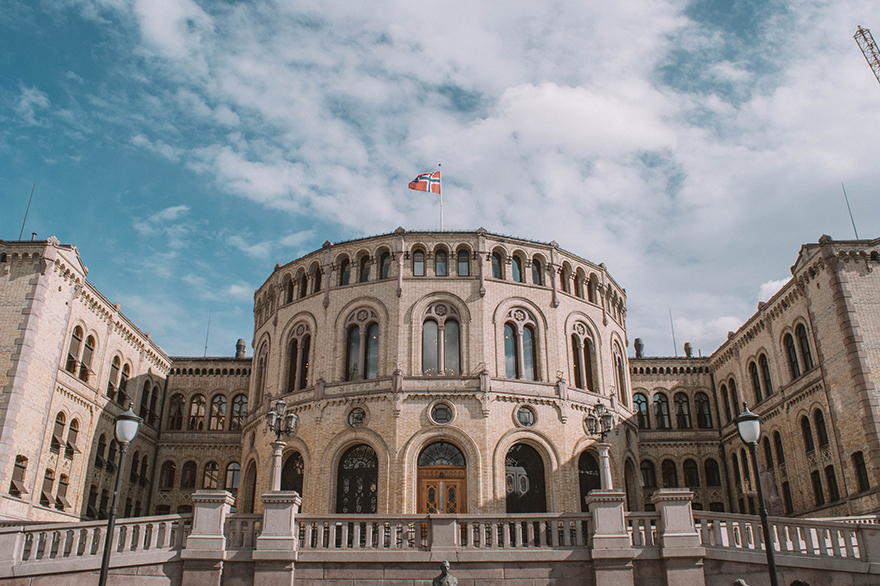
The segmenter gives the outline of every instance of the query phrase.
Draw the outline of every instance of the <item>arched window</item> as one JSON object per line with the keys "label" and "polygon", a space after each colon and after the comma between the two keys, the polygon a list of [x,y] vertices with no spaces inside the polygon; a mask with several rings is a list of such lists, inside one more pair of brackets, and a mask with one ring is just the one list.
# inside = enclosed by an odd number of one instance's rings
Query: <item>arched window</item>
{"label": "arched window", "polygon": [[654,464],[648,460],[643,460],[640,465],[640,470],[642,482],[642,486],[646,488],[656,488],[657,484]]}
{"label": "arched window", "polygon": [[180,488],[183,489],[194,489],[196,484],[197,464],[193,461],[189,461],[184,464],[182,470]]}
{"label": "arched window", "polygon": [[615,370],[615,385],[617,389],[618,398],[624,406],[628,406],[628,399],[629,393],[627,389],[626,378],[626,370],[624,366],[624,361],[623,354],[616,342],[613,345],[612,353],[614,358]]}
{"label": "arched window", "polygon": [[351,267],[350,262],[348,258],[344,258],[340,263],[339,272],[339,286],[344,286],[349,285],[350,281],[350,277]]}
{"label": "arched window", "polygon": [[425,253],[421,250],[417,250],[412,253],[413,263],[413,276],[420,277],[425,276]]}
{"label": "arched window", "polygon": [[118,445],[116,439],[111,439],[108,449],[106,468],[107,472],[112,472],[116,469],[117,453],[117,447]]}
{"label": "arched window", "polygon": [[204,429],[204,419],[206,407],[206,400],[204,396],[199,393],[192,398],[190,405],[189,419],[188,426],[188,430],[196,430],[200,431]]}
{"label": "arched window", "polygon": [[683,464],[683,474],[685,487],[690,488],[700,488],[699,471],[696,462],[692,459],[686,459]]}
{"label": "arched window", "polygon": [[657,428],[658,429],[671,429],[668,400],[665,394],[659,392],[654,394],[654,416]]}
{"label": "arched window", "polygon": [[539,513],[546,512],[545,480],[543,459],[533,447],[520,443],[516,443],[508,450],[505,461],[506,510],[508,514],[517,513]]}
{"label": "arched window", "polygon": [[688,396],[684,393],[680,392],[675,394],[674,398],[677,427],[679,429],[688,429],[692,428]]}
{"label": "arched window", "polygon": [[738,416],[742,412],[742,408],[737,391],[735,380],[732,377],[729,381],[730,398],[732,407],[734,412],[734,416]]}
{"label": "arched window", "polygon": [[589,509],[586,500],[587,495],[594,490],[601,490],[601,481],[599,465],[596,459],[591,453],[585,451],[581,453],[578,462],[578,471],[580,491],[581,512],[587,512]]}
{"label": "arched window", "polygon": [[504,328],[505,372],[507,378],[515,378],[523,380],[538,380],[536,331],[538,326],[530,313],[523,309],[515,308],[507,312]]}
{"label": "arched window", "polygon": [[816,433],[819,447],[822,448],[828,446],[829,442],[823,411],[817,409],[814,413],[814,422],[816,429]]}
{"label": "arched window", "polygon": [[183,395],[178,393],[173,396],[172,397],[169,404],[169,413],[167,426],[169,430],[181,430],[183,423],[183,416],[185,401]]}
{"label": "arched window", "polygon": [[578,269],[577,273],[575,275],[574,279],[575,291],[575,295],[579,298],[583,299],[585,297],[584,292],[584,275],[582,269]]}
{"label": "arched window", "polygon": [[633,401],[637,416],[639,429],[650,429],[650,421],[648,409],[648,401],[646,396],[641,393],[635,393],[633,396]]}
{"label": "arched window", "polygon": [[294,491],[302,495],[304,475],[304,460],[299,452],[293,452],[287,456],[282,467],[281,478],[281,491]]}
{"label": "arched window", "polygon": [[266,370],[268,359],[268,345],[264,344],[259,349],[256,370],[256,379],[255,383],[258,399],[262,398],[265,394]]}
{"label": "arched window", "polygon": [[204,489],[217,489],[219,486],[219,467],[217,463],[212,461],[207,463],[204,468],[202,487]]}
{"label": "arched window", "polygon": [[361,379],[375,379],[378,374],[379,336],[378,316],[372,309],[362,308],[353,312],[346,321],[347,340],[346,345],[346,369],[344,379],[351,381]]}
{"label": "arched window", "polygon": [[300,323],[293,328],[293,333],[288,344],[288,384],[287,386],[288,392],[305,389],[308,385],[308,378],[310,343],[311,334],[309,325],[305,323]]}
{"label": "arched window", "polygon": [[765,354],[760,354],[759,360],[762,376],[764,389],[768,398],[772,395],[773,389],[768,359]]}
{"label": "arched window", "polygon": [[559,277],[560,289],[562,292],[569,293],[570,291],[570,272],[565,265],[563,268],[559,270]]}
{"label": "arched window", "polygon": [[803,324],[799,324],[796,328],[796,333],[803,361],[804,373],[812,369],[814,365],[811,353],[809,340],[807,334],[806,328]]}
{"label": "arched window", "polygon": [[496,279],[503,279],[502,264],[503,262],[500,253],[494,251],[491,255],[491,259],[492,277]]}
{"label": "arched window", "polygon": [[165,461],[160,468],[160,479],[159,486],[160,490],[171,490],[174,486],[176,466],[172,461]]}
{"label": "arched window", "polygon": [[524,279],[522,267],[522,262],[520,258],[513,255],[511,265],[512,277],[514,281],[519,282],[524,282]]}
{"label": "arched window", "polygon": [[675,463],[671,460],[667,459],[662,462],[661,467],[663,483],[663,488],[677,488],[678,486],[677,468]]}
{"label": "arched window", "polygon": [[96,345],[95,338],[92,336],[88,336],[86,340],[81,359],[79,377],[84,382],[88,383],[90,378],[91,368],[90,368]]}
{"label": "arched window", "polygon": [[805,414],[800,421],[803,439],[805,448],[805,452],[809,453],[814,451],[815,447],[814,445],[810,423],[809,419]]}
{"label": "arched window", "polygon": [[79,424],[77,419],[73,419],[70,424],[68,431],[65,454],[68,459],[72,459],[75,453],[79,453],[80,451],[77,445],[78,431]]}
{"label": "arched window", "polygon": [[244,503],[242,512],[249,514],[254,513],[254,504],[256,492],[257,468],[255,461],[250,461],[247,468],[245,476],[243,501]]}
{"label": "arched window", "polygon": [[779,464],[782,465],[785,463],[785,457],[781,435],[778,431],[775,431],[773,435],[774,439],[774,445],[776,453],[776,458]]}
{"label": "arched window", "polygon": [[139,416],[146,421],[148,419],[149,415],[150,390],[151,382],[148,380],[146,380],[142,392]]}
{"label": "arched window", "polygon": [[299,285],[299,298],[305,298],[308,294],[308,278],[303,272],[298,279]]}
{"label": "arched window", "polygon": [[742,466],[743,470],[743,476],[746,482],[750,482],[751,478],[749,461],[746,454],[745,449],[740,449],[740,462]]}
{"label": "arched window", "polygon": [[105,462],[104,458],[107,445],[106,442],[106,434],[101,434],[99,438],[95,455],[95,466],[98,468],[103,468]]}
{"label": "arched window", "polygon": [[63,412],[59,412],[56,416],[52,437],[50,441],[50,450],[55,453],[59,453],[62,447],[65,443],[63,438],[66,419]]}
{"label": "arched window", "polygon": [[70,502],[66,499],[69,483],[69,477],[62,473],[59,478],[59,482],[57,490],[55,508],[62,511],[72,508]]}
{"label": "arched window", "polygon": [[536,257],[532,259],[532,283],[536,285],[543,285],[542,274],[542,265],[540,260]]}
{"label": "arched window", "polygon": [[459,277],[463,277],[470,276],[469,263],[469,254],[467,250],[462,249],[458,251],[457,256],[457,272]]}
{"label": "arched window", "polygon": [[321,269],[318,265],[314,265],[310,277],[313,283],[313,293],[317,293],[321,291],[322,281],[322,273]]}
{"label": "arched window", "polygon": [[216,430],[222,431],[225,427],[227,400],[226,396],[219,394],[213,397],[211,403],[211,407],[209,423],[209,430],[215,431]]}
{"label": "arched window", "polygon": [[710,458],[706,460],[704,465],[705,471],[705,475],[707,486],[714,487],[721,486],[721,478],[719,466],[716,460]]}
{"label": "arched window", "polygon": [[229,463],[226,468],[225,481],[224,486],[226,490],[232,492],[234,495],[238,488],[240,473],[240,465],[236,462]]}
{"label": "arched window", "polygon": [[391,266],[391,254],[388,252],[383,252],[380,257],[380,279],[386,279],[390,278]]}
{"label": "arched window", "polygon": [[586,389],[591,391],[595,389],[594,372],[594,366],[595,356],[593,340],[589,329],[584,323],[578,322],[574,324],[572,336],[571,337],[572,347],[573,382],[576,387],[582,389]]}
{"label": "arched window", "polygon": [[435,276],[444,277],[448,275],[447,260],[447,253],[442,250],[438,250],[435,254]]}
{"label": "arched window", "polygon": [[437,302],[428,307],[423,324],[422,347],[422,375],[427,376],[435,376],[439,375],[455,376],[460,374],[460,346],[459,315],[455,307],[443,302]]}
{"label": "arched window", "polygon": [[66,366],[66,370],[72,374],[76,373],[83,337],[83,332],[81,326],[76,326],[73,330],[70,341]]}
{"label": "arched window", "polygon": [[591,275],[588,284],[588,289],[587,293],[588,301],[592,303],[597,303],[597,297],[598,281],[595,275]]}
{"label": "arched window", "polygon": [[772,470],[774,467],[774,463],[771,446],[769,438],[765,435],[763,439],[762,443],[765,459],[765,464],[768,470]]}
{"label": "arched window", "polygon": [[712,428],[712,419],[710,405],[708,395],[702,392],[698,392],[695,396],[695,409],[696,413],[697,427],[701,429],[708,429]]}
{"label": "arched window", "polygon": [[138,470],[140,462],[140,455],[138,451],[135,451],[133,456],[132,461],[129,478],[132,483],[136,483],[138,480]]}
{"label": "arched window", "polygon": [[142,486],[149,482],[148,471],[149,466],[148,464],[149,460],[148,456],[144,455],[141,462],[140,473],[140,482]]}
{"label": "arched window", "polygon": [[729,398],[727,393],[727,389],[726,385],[722,384],[720,386],[720,393],[722,397],[723,401],[726,420],[728,423],[732,420],[731,414],[731,410]]}
{"label": "arched window", "polygon": [[131,369],[130,364],[126,363],[123,367],[116,399],[117,404],[124,407],[124,404],[127,400],[127,393],[126,395],[128,381],[130,377]]}
{"label": "arched window", "polygon": [[110,400],[114,399],[116,394],[121,365],[121,360],[119,356],[114,356],[111,362],[109,380],[108,378],[107,396]]}
{"label": "arched window", "polygon": [[285,278],[283,286],[284,295],[285,303],[291,303],[294,298],[294,284],[289,274]]}
{"label": "arched window", "polygon": [[359,444],[348,449],[343,455],[339,463],[337,475],[337,495],[336,514],[373,514],[377,512],[378,490],[378,459],[373,448],[365,444]]}
{"label": "arched window", "polygon": [[154,386],[152,393],[150,402],[149,415],[148,420],[149,424],[155,426],[158,419],[157,405],[159,397],[160,390],[158,386]]}
{"label": "arched window", "polygon": [[761,386],[761,382],[758,370],[757,364],[753,361],[749,365],[749,369],[754,392],[756,398],[756,402],[760,402],[763,400],[763,396]]}
{"label": "arched window", "polygon": [[785,348],[789,363],[790,372],[792,379],[797,379],[800,375],[800,367],[798,361],[797,353],[793,339],[790,334],[786,334],[783,340],[783,343]]}
{"label": "arched window", "polygon": [[230,431],[239,431],[243,428],[247,415],[247,396],[244,394],[239,394],[234,397],[232,403],[232,410],[230,424]]}
{"label": "arched window", "polygon": [[359,282],[364,283],[369,282],[370,274],[371,263],[371,259],[368,255],[364,255],[360,260],[359,271]]}
{"label": "arched window", "polygon": [[733,471],[735,482],[737,485],[741,484],[741,477],[739,465],[739,460],[735,452],[731,454],[731,467]]}

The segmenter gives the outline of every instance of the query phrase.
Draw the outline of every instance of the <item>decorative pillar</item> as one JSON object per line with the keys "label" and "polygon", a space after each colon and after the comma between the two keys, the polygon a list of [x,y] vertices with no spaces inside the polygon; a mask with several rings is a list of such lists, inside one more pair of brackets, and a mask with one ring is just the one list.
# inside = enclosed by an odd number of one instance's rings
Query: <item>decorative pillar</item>
{"label": "decorative pillar", "polygon": [[591,552],[595,586],[630,586],[634,584],[633,567],[633,559],[635,555],[627,529],[624,506],[626,496],[624,491],[602,490],[591,491],[584,499],[592,516],[591,528],[593,532],[591,537],[592,547]]}
{"label": "decorative pillar", "polygon": [[281,491],[282,452],[287,443],[277,440],[270,443],[273,449],[272,460],[272,467],[270,481],[270,485],[271,491],[276,492]]}
{"label": "decorative pillar", "polygon": [[186,539],[186,548],[180,553],[183,560],[182,586],[220,586],[226,554],[225,522],[234,500],[230,493],[224,490],[198,490],[192,496],[194,511],[192,531]]}
{"label": "decorative pillar", "polygon": [[692,492],[686,489],[659,489],[652,495],[652,502],[661,516],[657,530],[661,549],[660,554],[663,561],[667,584],[684,584],[702,586],[706,583],[703,568],[703,560],[705,553],[699,533],[695,529],[691,504]]}
{"label": "decorative pillar", "polygon": [[602,442],[595,444],[599,457],[599,462],[601,486],[602,490],[613,490],[613,485],[610,464],[610,455],[609,457],[610,444]]}
{"label": "decorative pillar", "polygon": [[252,554],[254,564],[254,586],[294,586],[294,569],[298,547],[298,529],[296,523],[296,515],[299,511],[302,501],[300,495],[295,492],[283,492],[273,491],[262,495],[264,513],[261,533],[257,539],[255,549]]}

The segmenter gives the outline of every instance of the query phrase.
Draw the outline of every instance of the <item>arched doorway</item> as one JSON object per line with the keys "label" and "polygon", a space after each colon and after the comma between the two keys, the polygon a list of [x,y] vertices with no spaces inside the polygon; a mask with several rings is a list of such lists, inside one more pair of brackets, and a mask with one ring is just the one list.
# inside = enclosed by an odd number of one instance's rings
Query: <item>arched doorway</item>
{"label": "arched doorway", "polygon": [[596,459],[591,453],[584,451],[580,456],[578,462],[578,474],[580,489],[580,497],[581,511],[586,512],[589,510],[586,502],[586,497],[591,491],[601,489],[601,479],[599,465]]}
{"label": "arched doorway", "polygon": [[639,510],[637,504],[639,501],[637,491],[635,467],[631,459],[627,459],[624,466],[625,478],[625,485],[627,510],[631,512]]}
{"label": "arched doorway", "polygon": [[424,448],[418,458],[418,513],[446,513],[451,514],[467,512],[466,473],[466,463],[463,453],[454,445],[443,440],[433,443]]}
{"label": "arched doorway", "polygon": [[338,466],[337,483],[337,494],[336,513],[345,514],[373,514],[377,512],[378,459],[373,448],[365,444],[359,444],[348,449],[343,455]]}
{"label": "arched doorway", "polygon": [[304,473],[304,462],[300,452],[292,452],[286,459],[282,468],[281,477],[281,491],[294,491],[298,493],[302,496]]}
{"label": "arched doorway", "polygon": [[243,511],[244,513],[253,514],[254,510],[257,474],[256,463],[252,460],[248,466],[245,477],[244,490],[244,502]]}
{"label": "arched doorway", "polygon": [[547,511],[545,488],[544,465],[543,460],[537,450],[525,444],[519,443],[513,445],[508,451],[505,461],[505,473],[506,507],[507,513],[538,513]]}

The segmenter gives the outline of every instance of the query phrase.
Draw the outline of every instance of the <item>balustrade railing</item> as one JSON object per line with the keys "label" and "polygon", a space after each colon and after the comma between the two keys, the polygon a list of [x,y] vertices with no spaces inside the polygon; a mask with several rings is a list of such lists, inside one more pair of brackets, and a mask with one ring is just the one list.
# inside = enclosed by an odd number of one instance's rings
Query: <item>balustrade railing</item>
{"label": "balustrade railing", "polygon": [[303,550],[328,550],[361,549],[384,550],[415,550],[428,548],[430,526],[427,515],[384,516],[318,515],[297,515],[296,520],[299,548]]}
{"label": "balustrade railing", "polygon": [[236,549],[252,549],[255,547],[256,539],[260,534],[262,527],[263,515],[257,514],[231,514],[225,519],[224,534],[226,538],[226,546],[227,550]]}
{"label": "balustrade railing", "polygon": [[554,514],[493,517],[481,515],[458,515],[459,537],[458,546],[465,549],[550,548],[560,548],[583,547],[589,545],[591,514]]}
{"label": "balustrade railing", "polygon": [[659,514],[655,512],[647,512],[645,513],[627,513],[626,516],[627,529],[630,536],[632,546],[638,548],[645,548],[658,547],[659,545],[657,534],[657,529],[660,518]]}

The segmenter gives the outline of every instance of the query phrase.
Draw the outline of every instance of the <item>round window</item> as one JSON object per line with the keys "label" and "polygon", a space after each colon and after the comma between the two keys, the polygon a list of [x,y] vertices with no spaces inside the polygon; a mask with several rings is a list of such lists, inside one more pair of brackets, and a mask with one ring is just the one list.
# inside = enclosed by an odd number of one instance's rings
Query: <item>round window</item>
{"label": "round window", "polygon": [[350,411],[348,417],[348,421],[349,425],[353,428],[359,428],[365,425],[366,417],[366,413],[364,409],[360,407],[356,407]]}
{"label": "round window", "polygon": [[449,405],[442,403],[438,403],[431,409],[431,417],[434,422],[438,424],[445,424],[452,420],[452,411]]}
{"label": "round window", "polygon": [[529,427],[533,425],[535,421],[535,415],[533,410],[529,407],[523,406],[518,409],[517,414],[517,420],[519,424],[525,427]]}

